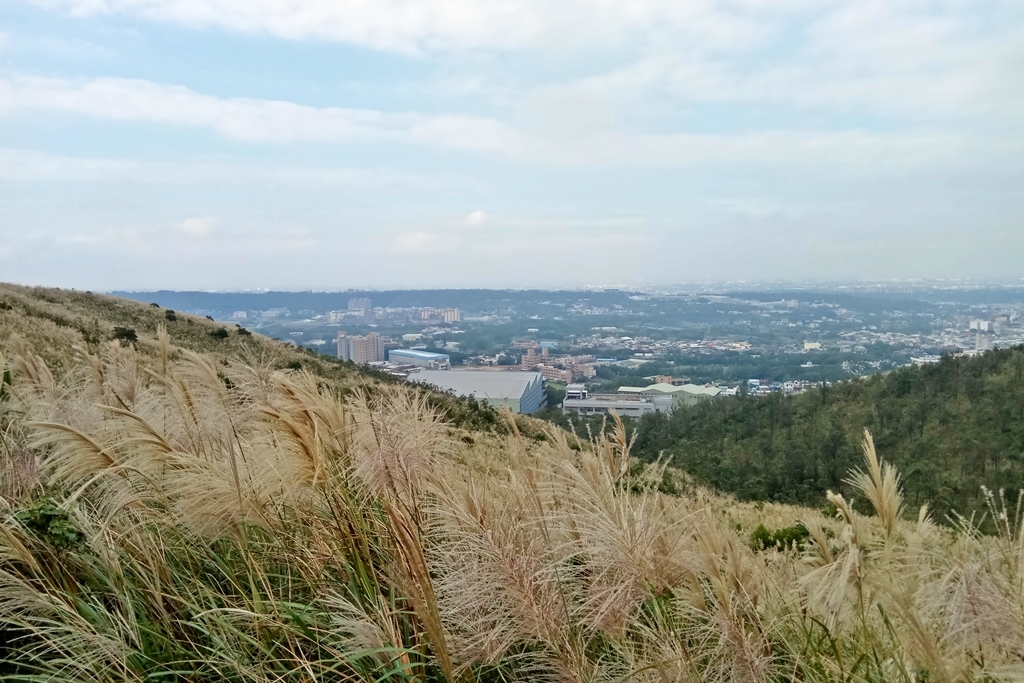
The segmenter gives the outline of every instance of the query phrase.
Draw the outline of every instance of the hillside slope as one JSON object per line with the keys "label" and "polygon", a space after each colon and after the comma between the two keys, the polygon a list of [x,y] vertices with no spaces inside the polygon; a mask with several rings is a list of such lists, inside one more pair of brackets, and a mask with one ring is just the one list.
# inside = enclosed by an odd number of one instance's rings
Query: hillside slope
{"label": "hillside slope", "polygon": [[[94,354],[105,344],[121,336],[120,342],[132,345],[151,366],[159,355],[157,327],[165,328],[171,344],[178,348],[209,355],[222,365],[232,360],[279,369],[303,369],[328,382],[337,394],[346,395],[357,387],[377,387],[397,383],[393,377],[262,336],[238,326],[226,325],[198,316],[176,312],[153,303],[149,305],[114,296],[53,288],[27,287],[0,283],[0,349],[21,342],[42,358],[58,377],[76,363],[75,347]],[[474,431],[504,432],[504,421],[489,407],[423,388],[433,406],[442,410],[455,425]],[[529,432],[535,432],[528,418],[520,418]]]}
{"label": "hillside slope", "polygon": [[265,356],[280,366],[301,364],[320,376],[343,383],[370,378],[367,374],[298,348],[255,334],[249,334],[240,327],[221,324],[205,318],[176,312],[156,305],[147,305],[114,296],[51,288],[32,288],[0,283],[0,342],[15,336],[25,339],[37,354],[58,370],[73,362],[72,346],[92,349],[114,338],[116,327],[133,330],[138,338],[138,349],[146,355],[153,355],[158,324],[166,328],[172,344],[195,352],[208,353],[220,358]]}
{"label": "hillside slope", "polygon": [[822,506],[826,488],[849,493],[844,477],[861,460],[860,441],[865,427],[873,433],[879,448],[901,470],[909,504],[916,506],[927,503],[941,519],[953,509],[965,514],[985,508],[981,488],[1014,490],[1024,487],[1024,347],[991,351],[976,357],[946,357],[938,364],[899,370],[793,396],[723,398],[666,416],[648,415],[638,424],[635,454],[651,461],[664,453],[672,456],[673,462],[706,483],[744,498]]}
{"label": "hillside slope", "polygon": [[[176,339],[213,346],[209,354],[176,346],[157,314],[103,299],[94,313],[89,300],[61,308],[60,294],[13,292],[24,298],[4,299],[7,327],[32,341],[8,344],[0,357],[0,676],[4,681],[262,683],[325,681],[652,683],[671,681],[1018,681],[1024,674],[1024,548],[1022,509],[991,501],[1000,525],[993,538],[971,528],[939,529],[923,510],[908,522],[896,473],[865,441],[864,474],[850,478],[850,492],[872,502],[863,515],[832,494],[837,516],[785,505],[743,503],[699,489],[673,492],[663,467],[636,463],[621,423],[589,444],[574,443],[552,426],[542,438],[524,438],[513,421],[504,434],[455,430],[427,394],[404,385],[364,382],[343,392],[308,366],[290,368],[269,340],[220,338],[204,321],[185,322]],[[115,322],[135,324],[138,340],[92,340],[91,322],[113,337]]]}

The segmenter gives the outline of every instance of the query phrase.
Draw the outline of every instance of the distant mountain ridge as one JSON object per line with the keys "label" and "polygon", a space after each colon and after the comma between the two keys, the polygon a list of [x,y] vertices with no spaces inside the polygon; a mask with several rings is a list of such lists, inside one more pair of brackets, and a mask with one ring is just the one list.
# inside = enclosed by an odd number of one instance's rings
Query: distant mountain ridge
{"label": "distant mountain ridge", "polygon": [[[432,289],[424,290],[387,290],[383,291],[355,290],[340,292],[297,292],[291,291],[233,292],[171,291],[137,292],[117,291],[113,295],[142,302],[154,302],[182,310],[265,310],[273,308],[288,308],[294,311],[307,309],[321,311],[345,309],[350,298],[369,298],[374,306],[389,307],[455,307],[471,309],[481,306],[510,305],[534,300],[538,293],[550,293],[545,290]],[[631,292],[616,290],[587,292],[587,297],[604,305],[628,303]]]}

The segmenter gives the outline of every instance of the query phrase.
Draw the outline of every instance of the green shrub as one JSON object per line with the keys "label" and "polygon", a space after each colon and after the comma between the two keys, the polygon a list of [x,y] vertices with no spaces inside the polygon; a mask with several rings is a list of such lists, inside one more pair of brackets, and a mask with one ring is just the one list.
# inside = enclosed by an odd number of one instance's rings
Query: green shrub
{"label": "green shrub", "polygon": [[799,523],[793,526],[781,528],[773,532],[767,529],[763,524],[759,524],[751,535],[751,548],[757,551],[775,548],[781,550],[798,549],[803,550],[803,541],[808,538],[809,533],[805,526]]}
{"label": "green shrub", "polygon": [[68,513],[46,498],[38,498],[27,507],[15,513],[14,517],[24,526],[35,534],[41,539],[56,549],[61,550],[69,548],[77,544],[82,536],[69,519]]}
{"label": "green shrub", "polygon": [[165,312],[165,317],[167,321],[176,321],[177,319],[175,311],[168,308]]}
{"label": "green shrub", "polygon": [[121,341],[123,345],[127,343],[136,343],[138,340],[138,336],[135,330],[136,329],[124,327],[115,327],[113,331],[113,339]]}
{"label": "green shrub", "polygon": [[220,327],[210,332],[210,336],[219,339],[224,339],[228,338],[230,334],[228,330],[224,327]]}

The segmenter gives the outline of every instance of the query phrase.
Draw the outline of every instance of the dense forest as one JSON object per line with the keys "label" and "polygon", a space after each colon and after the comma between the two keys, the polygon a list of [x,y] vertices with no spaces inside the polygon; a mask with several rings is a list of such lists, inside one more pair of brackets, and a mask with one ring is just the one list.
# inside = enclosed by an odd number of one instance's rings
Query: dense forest
{"label": "dense forest", "polygon": [[746,499],[824,505],[823,491],[830,489],[849,494],[846,474],[863,460],[860,445],[865,427],[873,433],[880,455],[897,466],[903,475],[907,501],[912,507],[927,503],[940,521],[954,511],[965,515],[984,508],[982,488],[1017,490],[1024,484],[1024,346],[969,358],[946,356],[938,363],[840,383],[800,395],[755,398],[744,396],[718,399],[670,414],[651,414],[638,421],[634,453],[650,461],[664,455],[702,482]]}

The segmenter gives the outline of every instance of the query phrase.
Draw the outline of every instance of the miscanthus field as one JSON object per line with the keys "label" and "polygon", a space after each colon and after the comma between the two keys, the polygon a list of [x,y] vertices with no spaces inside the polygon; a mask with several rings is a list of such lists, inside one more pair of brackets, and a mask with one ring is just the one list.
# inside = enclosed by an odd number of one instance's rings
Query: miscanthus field
{"label": "miscanthus field", "polygon": [[905,509],[899,475],[864,435],[864,465],[848,474],[856,502],[829,492],[827,510],[741,502],[695,487],[681,471],[631,460],[625,430],[618,426],[594,437],[516,421],[506,415],[503,429],[469,432],[423,394],[406,387],[352,380],[347,391],[307,368],[284,369],[266,345],[230,355],[192,351],[176,345],[164,325],[132,342],[99,340],[68,346],[59,367],[35,346],[13,333],[0,347],[0,678],[21,681],[918,681],[1024,680],[1024,539],[1019,498],[990,491],[988,518],[933,520],[926,509]]}

